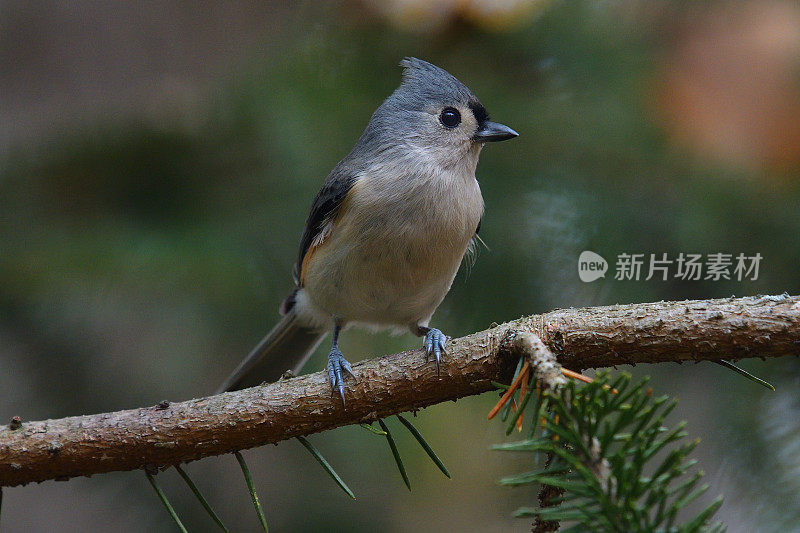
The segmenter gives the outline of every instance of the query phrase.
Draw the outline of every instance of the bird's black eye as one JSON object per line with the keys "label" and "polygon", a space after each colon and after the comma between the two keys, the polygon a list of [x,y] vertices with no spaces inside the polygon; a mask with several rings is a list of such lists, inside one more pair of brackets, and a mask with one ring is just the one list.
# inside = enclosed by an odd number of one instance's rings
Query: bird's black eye
{"label": "bird's black eye", "polygon": [[455,128],[460,124],[461,120],[461,116],[458,110],[454,108],[450,107],[445,107],[442,111],[439,118],[441,123],[448,128]]}

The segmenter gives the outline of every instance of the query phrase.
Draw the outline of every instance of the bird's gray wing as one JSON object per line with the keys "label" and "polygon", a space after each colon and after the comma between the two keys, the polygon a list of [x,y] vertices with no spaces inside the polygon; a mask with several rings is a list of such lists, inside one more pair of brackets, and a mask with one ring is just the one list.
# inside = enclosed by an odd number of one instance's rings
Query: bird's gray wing
{"label": "bird's gray wing", "polygon": [[320,245],[331,229],[331,225],[335,219],[339,209],[352,189],[358,178],[358,173],[351,169],[347,169],[341,161],[331,172],[313,201],[300,244],[297,262],[294,267],[294,279],[298,286],[302,286],[304,260],[308,259],[315,248]]}

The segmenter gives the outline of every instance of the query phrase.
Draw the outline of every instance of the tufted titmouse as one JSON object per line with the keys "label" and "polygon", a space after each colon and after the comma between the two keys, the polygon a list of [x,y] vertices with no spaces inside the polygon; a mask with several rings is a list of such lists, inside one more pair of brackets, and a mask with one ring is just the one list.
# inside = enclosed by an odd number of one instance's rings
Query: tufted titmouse
{"label": "tufted titmouse", "polygon": [[334,333],[327,368],[332,387],[345,399],[343,372],[353,373],[338,346],[339,331],[352,324],[408,330],[424,339],[425,351],[434,357],[438,366],[447,338],[439,329],[429,327],[429,320],[449,290],[463,258],[479,230],[484,204],[475,174],[479,153],[486,142],[507,140],[519,135],[507,126],[490,121],[485,108],[465,85],[441,68],[413,57],[400,62],[404,70],[401,86],[378,107],[352,151],[332,170],[311,205],[294,270],[296,287],[279,308],[284,318],[250,353],[219,390],[239,389],[278,379],[289,368],[297,374],[329,329]]}

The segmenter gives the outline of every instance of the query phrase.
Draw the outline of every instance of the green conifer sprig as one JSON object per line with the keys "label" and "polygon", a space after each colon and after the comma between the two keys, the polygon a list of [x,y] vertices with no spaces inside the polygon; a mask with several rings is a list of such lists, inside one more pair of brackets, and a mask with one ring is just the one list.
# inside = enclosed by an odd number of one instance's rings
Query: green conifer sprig
{"label": "green conifer sprig", "polygon": [[[590,384],[570,382],[556,390],[543,393],[541,401],[532,402],[533,424],[529,439],[495,446],[497,450],[543,453],[553,458],[541,468],[502,479],[500,483],[513,486],[541,484],[564,490],[563,494],[547,507],[518,509],[516,516],[535,516],[544,521],[558,521],[570,531],[614,531],[715,532],[725,530],[720,523],[711,524],[710,519],[721,505],[722,499],[718,498],[694,516],[686,517],[680,511],[708,489],[707,485],[699,484],[704,473],[693,468],[696,462],[687,457],[699,441],[682,442],[687,435],[682,423],[671,429],[664,426],[665,418],[676,404],[665,396],[653,398],[650,390],[645,389],[646,379],[633,384],[628,374],[619,375],[611,384],[609,373],[602,373]],[[539,411],[542,403],[547,403],[547,411]]]}

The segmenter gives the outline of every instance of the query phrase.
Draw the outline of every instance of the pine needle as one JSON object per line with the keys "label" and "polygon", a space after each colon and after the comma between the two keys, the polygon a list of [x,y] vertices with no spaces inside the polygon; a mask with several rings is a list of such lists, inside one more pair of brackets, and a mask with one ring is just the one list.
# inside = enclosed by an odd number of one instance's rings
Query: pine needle
{"label": "pine needle", "polygon": [[[515,426],[521,431],[521,423],[524,411],[530,399],[535,392],[535,389],[529,388],[526,392],[525,396],[521,400],[520,406],[514,418],[511,420],[506,429],[506,435],[510,435],[512,431]],[[536,422],[534,418],[534,426]]]}
{"label": "pine needle", "polygon": [[221,529],[227,533],[229,531],[201,493],[195,484],[188,475],[181,467],[180,465],[175,465],[176,470],[188,486],[203,507],[212,519]]}
{"label": "pine needle", "polygon": [[373,427],[370,424],[362,423],[359,425],[364,429],[369,431],[374,434],[384,436],[387,434],[383,431]]}
{"label": "pine needle", "polygon": [[395,442],[388,428],[381,418],[378,422],[384,432],[386,432],[386,437],[395,460],[403,480],[409,491],[411,491],[411,487],[409,479]]}
{"label": "pine needle", "polygon": [[522,427],[525,404],[529,397],[527,393],[530,380],[530,374],[531,372],[530,367],[528,367],[522,380],[519,393],[520,403],[517,410],[516,425],[518,431],[522,431]]}
{"label": "pine needle", "polygon": [[585,376],[584,375],[562,367],[561,371],[563,375],[569,378],[576,379],[585,383],[591,383],[593,382],[592,378]]}
{"label": "pine needle", "polygon": [[[513,408],[514,412],[516,412],[516,403],[512,396],[512,401],[507,403],[502,409],[501,418],[502,422],[506,422]],[[519,360],[511,381],[512,383],[516,380],[519,375],[522,368],[524,362],[526,359],[523,355]],[[506,390],[510,388],[509,384],[499,388]]]}
{"label": "pine needle", "polygon": [[145,474],[152,487],[153,487],[162,503],[179,529],[183,533],[188,533],[174,509],[168,500],[165,494],[157,483],[153,476],[145,470]]}
{"label": "pine needle", "polygon": [[730,361],[726,360],[719,360],[714,362],[720,365],[730,369],[738,373],[746,378],[767,388],[773,391],[776,390],[773,385],[762,379],[756,376],[737,366]]}
{"label": "pine needle", "polygon": [[[570,378],[589,384],[593,382],[593,379],[589,377],[579,373],[562,367],[561,371],[564,376]],[[611,389],[612,393],[617,394],[618,392],[616,389],[612,388],[608,385],[604,384],[604,389]]]}
{"label": "pine needle", "polygon": [[500,417],[502,422],[505,422],[508,418],[512,410],[512,407],[516,407],[512,399],[512,402],[508,402],[502,410],[501,417]]}
{"label": "pine needle", "polygon": [[260,522],[265,532],[268,532],[268,528],[263,509],[253,483],[252,477],[245,461],[241,453],[237,451],[233,453],[239,463],[251,496],[252,501]]}
{"label": "pine needle", "polygon": [[445,476],[451,478],[450,473],[421,434],[413,424],[398,413],[397,417],[405,427],[409,430],[427,454]]}
{"label": "pine needle", "polygon": [[505,393],[493,408],[488,415],[488,419],[492,419],[509,400],[517,389],[521,384],[522,379],[525,374],[527,369],[531,365],[526,360],[519,374]]}
{"label": "pine needle", "polygon": [[297,438],[303,445],[315,458],[342,490],[351,498],[355,500],[354,494],[351,490],[341,478],[333,469],[328,462],[314,446],[306,439],[302,436],[298,436]]}

